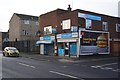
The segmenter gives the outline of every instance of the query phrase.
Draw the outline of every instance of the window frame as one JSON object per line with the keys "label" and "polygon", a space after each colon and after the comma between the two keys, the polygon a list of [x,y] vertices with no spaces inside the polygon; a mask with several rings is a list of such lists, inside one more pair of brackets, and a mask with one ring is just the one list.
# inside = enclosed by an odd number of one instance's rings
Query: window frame
{"label": "window frame", "polygon": [[108,22],[103,21],[102,24],[102,30],[107,31],[108,31]]}
{"label": "window frame", "polygon": [[92,29],[92,20],[90,19],[86,19],[86,29]]}
{"label": "window frame", "polygon": [[120,24],[118,23],[116,23],[116,32],[120,32]]}
{"label": "window frame", "polygon": [[28,20],[23,20],[24,24],[30,24],[30,21]]}

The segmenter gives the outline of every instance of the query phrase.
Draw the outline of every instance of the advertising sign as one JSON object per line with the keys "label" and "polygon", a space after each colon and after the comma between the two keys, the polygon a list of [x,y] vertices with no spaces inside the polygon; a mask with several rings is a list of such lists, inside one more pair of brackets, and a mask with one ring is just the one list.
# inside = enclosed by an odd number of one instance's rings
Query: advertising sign
{"label": "advertising sign", "polygon": [[92,20],[96,20],[101,21],[101,17],[94,15],[86,14],[82,13],[78,13],[78,17],[84,18]]}
{"label": "advertising sign", "polygon": [[101,53],[107,53],[108,55],[109,49],[109,45],[108,40],[109,40],[107,31],[106,33],[104,32],[95,32],[85,31],[81,31],[81,37],[82,37],[80,41],[81,41],[80,45],[81,43],[81,49],[80,47],[81,53],[81,54],[90,53],[96,54]]}
{"label": "advertising sign", "polygon": [[64,39],[67,38],[77,38],[78,37],[78,33],[76,32],[72,32],[74,33],[67,33],[61,34],[57,34],[57,39],[60,38]]}

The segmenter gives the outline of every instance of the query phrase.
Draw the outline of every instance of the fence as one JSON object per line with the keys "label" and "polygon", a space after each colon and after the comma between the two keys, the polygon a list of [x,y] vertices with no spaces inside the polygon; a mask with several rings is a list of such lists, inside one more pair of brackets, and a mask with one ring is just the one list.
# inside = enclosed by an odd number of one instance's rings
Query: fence
{"label": "fence", "polygon": [[39,48],[40,50],[39,46],[36,46],[36,41],[30,41],[26,40],[28,41],[20,41],[14,42],[16,41],[3,42],[3,49],[6,47],[15,47],[21,52],[39,52]]}

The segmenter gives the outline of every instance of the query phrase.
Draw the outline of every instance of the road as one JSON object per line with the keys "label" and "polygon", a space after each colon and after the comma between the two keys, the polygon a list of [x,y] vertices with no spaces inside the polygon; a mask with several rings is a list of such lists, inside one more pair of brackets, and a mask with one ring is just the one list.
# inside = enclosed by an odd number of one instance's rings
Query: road
{"label": "road", "polygon": [[43,61],[31,59],[23,57],[3,57],[1,53],[0,52],[0,56],[2,59],[2,78],[31,78],[31,79],[35,78],[39,79],[40,78],[58,78],[63,78],[68,79],[72,78],[75,79],[86,80],[90,78],[92,78],[96,79],[101,78],[101,80],[103,80],[105,78],[109,78],[109,80],[114,80],[112,79],[118,78],[120,71],[120,69],[118,67],[118,58],[113,57],[111,58],[100,59],[84,60],[82,62],[82,60],[76,63],[58,62]]}

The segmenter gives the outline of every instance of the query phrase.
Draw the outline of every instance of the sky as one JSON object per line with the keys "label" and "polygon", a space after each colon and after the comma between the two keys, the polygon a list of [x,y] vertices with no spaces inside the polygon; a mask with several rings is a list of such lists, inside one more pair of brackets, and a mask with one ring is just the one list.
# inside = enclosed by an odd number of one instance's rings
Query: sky
{"label": "sky", "polygon": [[62,9],[67,10],[68,6],[68,4],[70,4],[72,8],[72,10],[79,9],[80,9],[84,10],[98,13],[118,17],[118,3],[120,0],[0,0],[0,9],[1,7],[0,16],[0,31],[5,32],[7,32],[9,28],[9,22],[11,18],[14,13],[24,14],[36,16],[40,16],[40,15],[57,9],[58,8]]}

